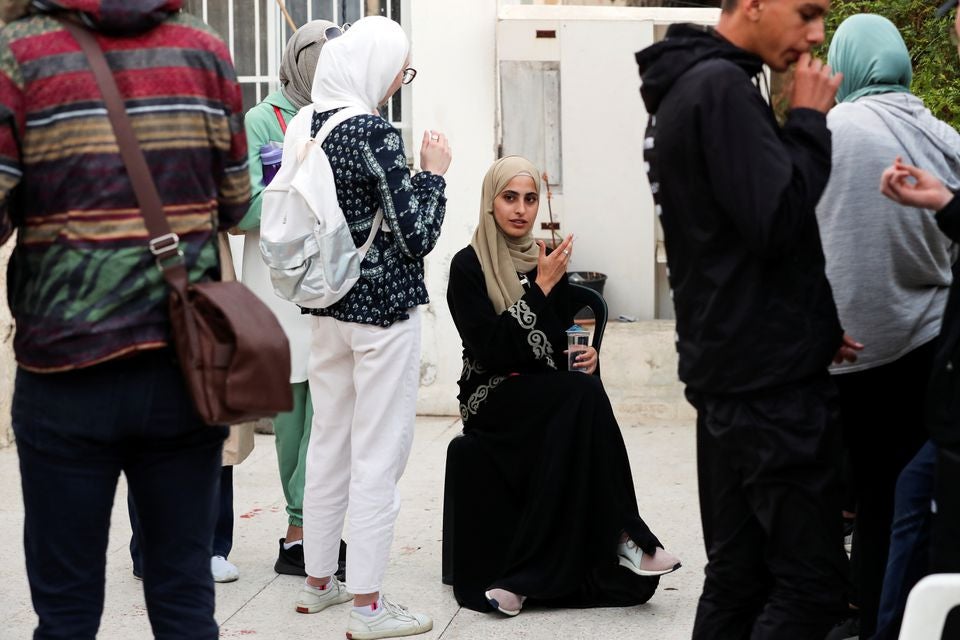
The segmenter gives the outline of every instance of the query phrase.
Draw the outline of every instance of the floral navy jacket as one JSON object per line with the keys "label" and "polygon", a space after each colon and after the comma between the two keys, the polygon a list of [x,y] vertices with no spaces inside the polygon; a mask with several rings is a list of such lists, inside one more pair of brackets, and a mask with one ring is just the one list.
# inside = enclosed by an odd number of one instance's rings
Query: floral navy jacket
{"label": "floral navy jacket", "polygon": [[[331,316],[342,321],[386,327],[399,320],[408,319],[408,309],[430,302],[424,281],[423,259],[436,245],[445,213],[444,177],[425,171],[411,177],[400,133],[382,117],[371,115],[351,118],[334,128],[322,145],[334,173],[338,199],[358,247],[367,240],[377,210],[383,207],[385,226],[377,235],[361,266],[361,277],[345,297],[329,308],[304,310],[314,315]],[[335,110],[314,115],[311,134],[315,135]]]}

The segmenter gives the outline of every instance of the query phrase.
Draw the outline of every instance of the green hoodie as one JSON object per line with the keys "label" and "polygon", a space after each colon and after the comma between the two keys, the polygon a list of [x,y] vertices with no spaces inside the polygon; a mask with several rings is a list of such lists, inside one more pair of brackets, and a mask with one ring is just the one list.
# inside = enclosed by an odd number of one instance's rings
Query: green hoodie
{"label": "green hoodie", "polygon": [[279,90],[270,94],[261,102],[250,109],[245,116],[245,125],[248,147],[249,171],[251,187],[251,201],[248,211],[238,225],[239,230],[246,231],[258,228],[260,224],[262,195],[264,188],[262,181],[262,167],[260,155],[260,147],[269,142],[283,142],[284,134],[277,117],[274,106],[281,110],[285,122],[289,123],[299,110]]}

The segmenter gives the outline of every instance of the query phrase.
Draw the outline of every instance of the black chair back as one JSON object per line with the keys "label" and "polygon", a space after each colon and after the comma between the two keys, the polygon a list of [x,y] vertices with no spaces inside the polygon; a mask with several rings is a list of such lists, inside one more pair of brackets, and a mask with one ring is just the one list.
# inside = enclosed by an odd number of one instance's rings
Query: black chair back
{"label": "black chair back", "polygon": [[608,309],[604,299],[600,293],[588,287],[572,283],[569,283],[571,299],[576,310],[585,307],[589,308],[593,312],[595,319],[594,333],[592,339],[592,345],[599,353],[605,328],[608,318]]}

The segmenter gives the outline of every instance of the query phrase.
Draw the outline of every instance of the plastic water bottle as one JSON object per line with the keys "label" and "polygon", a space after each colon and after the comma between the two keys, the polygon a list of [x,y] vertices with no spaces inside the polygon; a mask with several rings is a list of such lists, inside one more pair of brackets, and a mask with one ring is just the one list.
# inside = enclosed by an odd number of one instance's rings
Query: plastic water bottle
{"label": "plastic water bottle", "polygon": [[578,371],[586,373],[586,370],[576,364],[576,358],[589,346],[590,338],[590,333],[578,325],[574,325],[566,331],[568,342],[568,370],[573,371]]}
{"label": "plastic water bottle", "polygon": [[260,153],[263,177],[262,182],[263,186],[268,186],[280,169],[282,157],[282,143],[276,142],[270,142],[260,147]]}

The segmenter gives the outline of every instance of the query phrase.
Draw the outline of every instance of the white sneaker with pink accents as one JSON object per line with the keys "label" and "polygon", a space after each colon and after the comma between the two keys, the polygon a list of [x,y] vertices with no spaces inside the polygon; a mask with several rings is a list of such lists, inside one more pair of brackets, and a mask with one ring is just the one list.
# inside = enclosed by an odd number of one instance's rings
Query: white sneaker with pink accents
{"label": "white sneaker with pink accents", "polygon": [[403,637],[425,633],[433,629],[433,622],[431,618],[423,614],[412,613],[405,607],[391,602],[382,595],[377,605],[377,612],[373,615],[367,616],[352,609],[346,634],[347,640],[373,640],[383,638]]}

